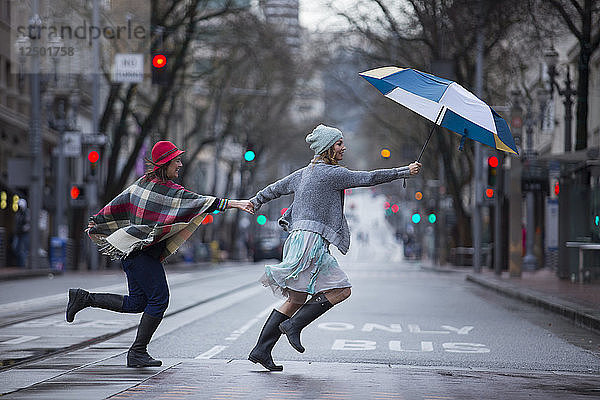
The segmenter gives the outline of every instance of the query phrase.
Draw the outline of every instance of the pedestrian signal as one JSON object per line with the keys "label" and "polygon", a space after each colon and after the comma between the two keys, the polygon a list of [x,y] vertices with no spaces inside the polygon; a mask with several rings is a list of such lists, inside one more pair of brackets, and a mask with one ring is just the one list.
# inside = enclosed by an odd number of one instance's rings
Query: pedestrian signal
{"label": "pedestrian signal", "polygon": [[78,186],[74,185],[73,185],[70,190],[70,195],[71,199],[76,200],[80,195],[80,190]]}

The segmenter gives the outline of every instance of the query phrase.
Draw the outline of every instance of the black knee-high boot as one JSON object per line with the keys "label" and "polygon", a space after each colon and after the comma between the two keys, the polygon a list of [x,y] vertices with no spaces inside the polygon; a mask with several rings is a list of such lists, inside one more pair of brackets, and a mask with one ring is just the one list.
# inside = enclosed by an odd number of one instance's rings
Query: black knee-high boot
{"label": "black knee-high boot", "polygon": [[300,331],[327,311],[333,307],[333,306],[327,299],[324,294],[317,294],[307,302],[290,318],[279,325],[279,328],[282,333],[286,334],[289,342],[296,351],[303,353],[305,350],[300,341]]}
{"label": "black knee-high boot", "polygon": [[247,358],[254,363],[259,363],[267,369],[271,371],[283,371],[283,366],[274,364],[271,353],[274,346],[279,339],[282,333],[279,329],[279,325],[290,317],[273,308],[273,310],[262,329],[257,343]]}
{"label": "black knee-high boot", "polygon": [[149,342],[161,321],[163,317],[155,317],[143,312],[138,328],[136,338],[128,352],[127,357],[127,367],[144,367],[161,366],[162,362],[151,357],[147,351],[147,346]]}
{"label": "black knee-high boot", "polygon": [[73,322],[76,313],[87,307],[95,307],[113,311],[122,312],[122,309],[124,296],[115,294],[105,293],[91,293],[81,289],[69,289],[69,298],[66,313],[66,318],[67,322]]}

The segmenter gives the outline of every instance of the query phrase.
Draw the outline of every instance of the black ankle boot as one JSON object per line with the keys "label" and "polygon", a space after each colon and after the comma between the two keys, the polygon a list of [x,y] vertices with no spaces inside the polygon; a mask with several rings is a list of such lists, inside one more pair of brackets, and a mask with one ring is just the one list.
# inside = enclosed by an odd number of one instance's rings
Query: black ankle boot
{"label": "black ankle boot", "polygon": [[66,318],[67,322],[73,322],[76,313],[87,307],[95,307],[113,311],[122,312],[123,300],[124,296],[115,294],[105,293],[90,293],[82,289],[69,289],[69,299],[66,311]]}
{"label": "black ankle boot", "polygon": [[262,329],[257,343],[247,358],[254,363],[259,363],[267,369],[271,371],[283,371],[283,366],[274,364],[271,354],[272,349],[282,334],[279,329],[279,325],[290,317],[273,308],[273,310]]}
{"label": "black ankle boot", "polygon": [[300,341],[300,331],[327,311],[333,307],[333,306],[323,294],[316,295],[307,302],[290,318],[279,325],[279,328],[282,333],[286,334],[289,342],[296,351],[303,353],[305,350]]}
{"label": "black ankle boot", "polygon": [[151,357],[147,351],[147,346],[152,336],[156,330],[162,319],[161,317],[154,317],[144,312],[143,314],[138,327],[136,339],[129,350],[127,356],[127,367],[135,367],[133,368],[144,367],[161,366],[162,362]]}

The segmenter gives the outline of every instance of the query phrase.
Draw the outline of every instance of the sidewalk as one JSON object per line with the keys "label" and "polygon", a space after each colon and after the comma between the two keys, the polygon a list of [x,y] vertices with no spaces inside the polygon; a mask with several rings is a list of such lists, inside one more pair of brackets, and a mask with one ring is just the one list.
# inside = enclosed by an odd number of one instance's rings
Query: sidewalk
{"label": "sidewalk", "polygon": [[[600,332],[600,282],[582,284],[560,279],[556,276],[555,272],[547,269],[542,269],[530,272],[523,272],[521,278],[512,278],[504,271],[501,276],[495,275],[493,271],[484,269],[481,273],[475,273],[470,270],[466,277],[467,280],[493,290],[507,296],[527,302],[559,314],[569,319],[578,325]],[[442,266],[435,270],[444,270]]]}
{"label": "sidewalk", "polygon": [[25,278],[44,276],[51,274],[57,275],[63,273],[63,271],[59,271],[53,270],[49,268],[45,268],[31,269],[23,267],[7,267],[3,268],[0,268],[0,281],[5,281],[21,279],[27,279]]}

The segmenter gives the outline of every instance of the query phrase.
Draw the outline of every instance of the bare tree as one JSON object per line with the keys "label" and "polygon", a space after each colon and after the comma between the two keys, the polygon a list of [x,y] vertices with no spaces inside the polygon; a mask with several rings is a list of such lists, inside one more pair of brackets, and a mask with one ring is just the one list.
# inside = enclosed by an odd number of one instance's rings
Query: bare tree
{"label": "bare tree", "polygon": [[[578,70],[577,87],[576,134],[575,150],[582,150],[587,148],[588,125],[587,123],[589,108],[588,104],[590,76],[590,58],[600,45],[600,3],[596,0],[550,0],[546,1],[534,0],[531,6],[537,13],[546,16],[553,16],[560,21],[577,40],[579,47],[579,52],[577,66]],[[554,26],[535,19],[533,19],[539,29],[551,38],[555,36]]]}

